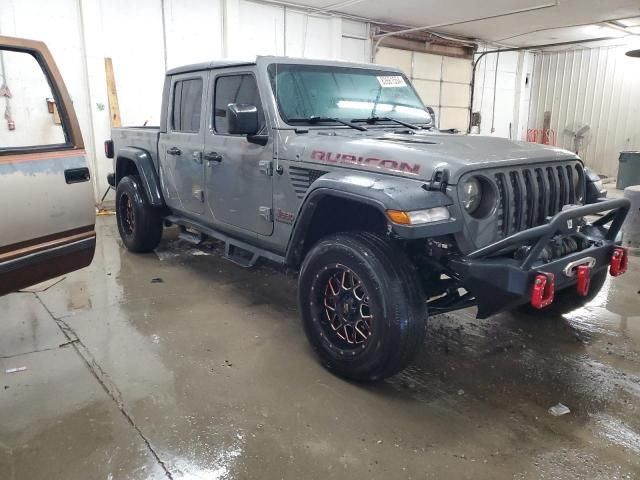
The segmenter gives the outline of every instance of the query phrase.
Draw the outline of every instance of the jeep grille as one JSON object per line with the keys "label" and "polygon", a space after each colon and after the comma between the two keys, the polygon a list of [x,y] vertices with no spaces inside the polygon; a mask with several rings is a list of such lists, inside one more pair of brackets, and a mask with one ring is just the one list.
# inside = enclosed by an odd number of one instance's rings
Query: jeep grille
{"label": "jeep grille", "polygon": [[[560,164],[544,165],[537,167],[522,167],[493,173],[498,192],[497,219],[497,238],[502,238],[523,230],[545,223],[547,218],[561,211],[564,205],[581,203],[584,196],[584,174],[582,166],[579,162],[564,162]],[[582,193],[575,191],[576,180]]]}

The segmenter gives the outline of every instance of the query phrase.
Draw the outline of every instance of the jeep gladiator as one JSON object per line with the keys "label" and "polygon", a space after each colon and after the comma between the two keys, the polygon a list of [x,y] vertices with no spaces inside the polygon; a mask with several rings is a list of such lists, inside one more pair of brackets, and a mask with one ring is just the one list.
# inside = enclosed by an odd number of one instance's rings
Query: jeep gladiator
{"label": "jeep gladiator", "polygon": [[609,272],[616,277],[626,270],[627,252],[618,246],[617,237],[630,204],[624,199],[585,203],[588,181],[583,164],[575,154],[555,147],[498,138],[447,133],[436,130],[433,110],[424,106],[406,76],[400,70],[374,65],[259,56],[254,62],[216,62],[185,66],[166,73],[159,128],[116,128],[104,147],[115,168],[108,181],[116,190],[117,223],[124,245],[133,252],[152,251],[159,243],[164,225],[178,225],[183,237],[198,243],[210,237],[225,243],[225,257],[247,268],[262,258],[298,271],[298,301],[305,333],[323,365],[340,376],[361,381],[378,381],[405,368],[423,343],[427,316],[476,305],[478,318],[521,307],[544,316],[576,308],[595,296]]}

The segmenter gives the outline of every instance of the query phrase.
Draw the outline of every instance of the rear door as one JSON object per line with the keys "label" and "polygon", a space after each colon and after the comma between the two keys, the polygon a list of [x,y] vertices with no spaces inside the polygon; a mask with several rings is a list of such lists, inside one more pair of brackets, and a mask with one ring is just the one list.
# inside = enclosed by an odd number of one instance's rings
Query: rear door
{"label": "rear door", "polygon": [[158,153],[162,159],[161,163],[175,188],[178,196],[178,203],[170,205],[173,209],[178,210],[188,215],[199,216],[204,212],[204,171],[202,153],[204,141],[204,115],[202,115],[204,103],[207,72],[193,72],[172,77],[169,95],[167,123],[167,132],[160,134]]}
{"label": "rear door", "polygon": [[50,53],[44,43],[0,36],[0,295],[58,276],[90,264],[95,251],[95,212],[94,193],[82,138],[71,100]]}

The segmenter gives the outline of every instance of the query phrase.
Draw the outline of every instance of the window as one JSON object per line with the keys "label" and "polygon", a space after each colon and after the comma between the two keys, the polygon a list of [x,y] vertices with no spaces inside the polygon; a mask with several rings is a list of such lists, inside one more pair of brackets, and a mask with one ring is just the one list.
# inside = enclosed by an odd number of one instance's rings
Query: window
{"label": "window", "polygon": [[176,81],[174,85],[172,119],[173,130],[183,132],[197,133],[200,129],[201,110],[202,98],[202,79],[192,79]]}
{"label": "window", "polygon": [[403,75],[393,71],[378,70],[337,66],[286,64],[271,64],[268,69],[272,86],[281,116],[287,122],[294,118],[296,122],[313,117],[324,117],[337,118],[346,121],[371,117],[387,117],[417,124],[430,124],[432,119],[410,84]]}
{"label": "window", "polygon": [[63,123],[66,121],[58,110],[58,105],[48,80],[47,76],[34,56],[26,52],[0,50],[0,150],[23,149],[31,147],[56,146],[64,146],[67,142],[67,137]]}
{"label": "window", "polygon": [[264,124],[264,115],[255,78],[250,74],[242,74],[240,75],[234,75],[218,77],[216,81],[214,107],[214,128],[217,133],[228,133],[227,122],[227,108],[229,104],[250,104],[257,107],[261,129]]}

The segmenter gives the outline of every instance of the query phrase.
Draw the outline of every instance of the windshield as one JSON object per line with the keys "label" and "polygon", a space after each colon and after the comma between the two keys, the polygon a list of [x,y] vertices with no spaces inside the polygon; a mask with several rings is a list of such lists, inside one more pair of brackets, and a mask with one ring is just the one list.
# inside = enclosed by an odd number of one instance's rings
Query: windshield
{"label": "windshield", "polygon": [[271,64],[268,68],[271,84],[275,95],[280,113],[286,123],[294,119],[296,123],[313,117],[325,119],[335,118],[347,122],[375,117],[399,120],[415,124],[431,124],[431,118],[415,91],[404,75],[391,71],[346,67],[319,65]]}

